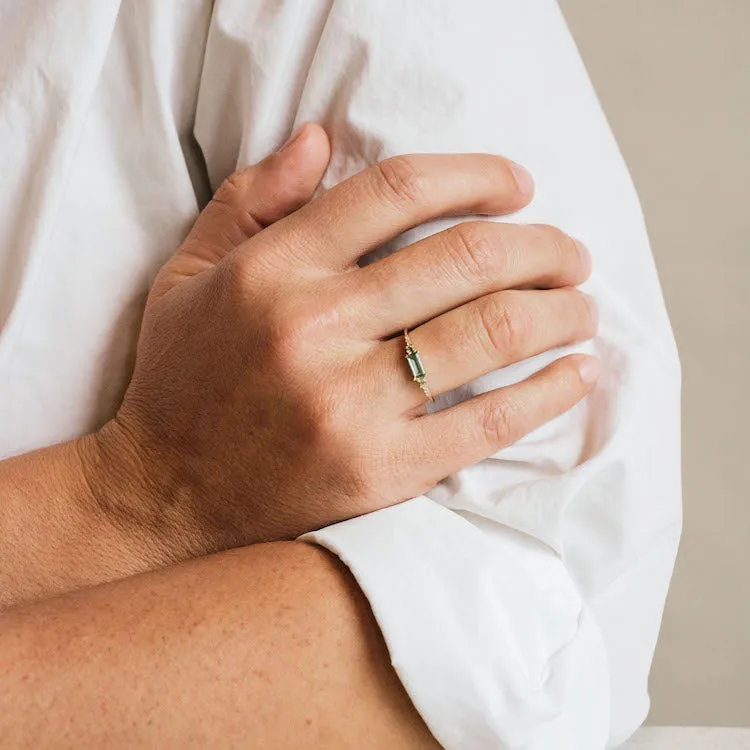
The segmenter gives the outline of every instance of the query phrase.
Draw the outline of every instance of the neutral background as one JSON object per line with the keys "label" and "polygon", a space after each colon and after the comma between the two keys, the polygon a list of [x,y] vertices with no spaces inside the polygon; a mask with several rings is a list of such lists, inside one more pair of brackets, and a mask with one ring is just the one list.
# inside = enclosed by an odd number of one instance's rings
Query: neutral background
{"label": "neutral background", "polygon": [[684,442],[684,534],[651,679],[651,724],[750,726],[750,0],[559,0],[639,190],[683,366]]}

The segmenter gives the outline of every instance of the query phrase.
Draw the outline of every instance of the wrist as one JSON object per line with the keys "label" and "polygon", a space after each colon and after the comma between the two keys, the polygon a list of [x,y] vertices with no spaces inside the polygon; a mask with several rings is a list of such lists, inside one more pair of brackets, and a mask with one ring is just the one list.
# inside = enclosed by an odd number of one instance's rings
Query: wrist
{"label": "wrist", "polygon": [[160,567],[214,551],[187,509],[189,505],[184,500],[185,493],[175,480],[173,471],[160,457],[158,451],[151,450],[115,418],[103,426],[98,432],[75,441],[85,483],[87,500],[93,513],[100,515],[128,544],[145,570]]}

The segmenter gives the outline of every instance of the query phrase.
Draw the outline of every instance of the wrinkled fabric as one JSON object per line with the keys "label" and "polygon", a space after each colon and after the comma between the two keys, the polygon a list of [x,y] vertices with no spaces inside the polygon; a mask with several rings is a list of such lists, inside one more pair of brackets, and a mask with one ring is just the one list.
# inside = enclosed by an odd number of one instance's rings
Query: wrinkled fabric
{"label": "wrinkled fabric", "polygon": [[[211,192],[234,168],[258,161],[281,144],[296,124],[317,119],[333,136],[333,157],[323,190],[379,159],[402,152],[499,152],[529,167],[538,187],[533,205],[506,220],[555,224],[586,242],[596,269],[584,288],[600,302],[601,328],[596,340],[497,371],[438,399],[436,409],[523,378],[569,350],[596,353],[603,363],[603,376],[591,396],[576,408],[491,458],[452,476],[420,498],[304,536],[338,553],[365,591],[386,640],[394,667],[430,730],[447,750],[503,748],[588,750],[616,746],[634,731],[648,712],[647,678],[680,533],[679,364],[636,194],[563,18],[554,0],[125,0],[0,0],[0,246],[0,455],[9,456],[96,430],[115,411],[129,376],[143,303],[154,274],[183,238]],[[405,234],[367,259],[372,260],[452,224],[442,219]]]}

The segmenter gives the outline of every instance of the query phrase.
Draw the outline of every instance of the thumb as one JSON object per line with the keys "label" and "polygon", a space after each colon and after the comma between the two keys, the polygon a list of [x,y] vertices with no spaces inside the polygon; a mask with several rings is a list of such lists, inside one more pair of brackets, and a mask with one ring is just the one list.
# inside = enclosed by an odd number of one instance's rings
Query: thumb
{"label": "thumb", "polygon": [[324,129],[315,123],[306,123],[276,152],[257,164],[237,171],[224,181],[199,217],[190,233],[176,253],[164,267],[157,278],[159,293],[163,293],[186,277],[194,276],[215,265],[227,254],[266,227],[294,211],[311,199],[327,167],[330,156],[330,143]]}

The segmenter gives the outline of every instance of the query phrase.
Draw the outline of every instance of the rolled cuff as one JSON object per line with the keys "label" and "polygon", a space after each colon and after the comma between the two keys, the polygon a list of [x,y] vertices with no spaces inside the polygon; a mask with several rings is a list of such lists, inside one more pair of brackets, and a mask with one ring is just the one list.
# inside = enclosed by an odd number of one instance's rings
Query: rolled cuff
{"label": "rolled cuff", "polygon": [[505,748],[603,750],[609,731],[609,680],[602,637],[558,556],[537,540],[503,526],[457,513],[424,496],[299,537],[330,549],[349,567],[368,599],[387,644],[393,666],[415,706],[434,736],[448,750],[477,750]]}

